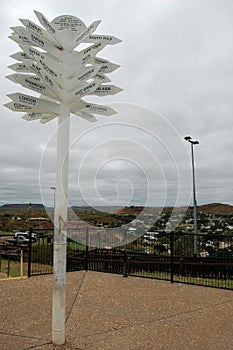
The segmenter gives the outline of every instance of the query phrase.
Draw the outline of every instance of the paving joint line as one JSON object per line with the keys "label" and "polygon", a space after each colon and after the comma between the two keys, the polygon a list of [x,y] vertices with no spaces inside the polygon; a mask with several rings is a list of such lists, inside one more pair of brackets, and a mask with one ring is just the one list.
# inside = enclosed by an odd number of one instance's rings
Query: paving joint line
{"label": "paving joint line", "polygon": [[175,317],[193,313],[203,310],[213,307],[223,305],[232,302],[232,300],[228,300],[226,301],[221,303],[217,303],[205,306],[197,309],[191,310],[177,314],[172,315],[165,317],[152,320],[149,320],[145,322],[134,323],[117,328],[108,330],[106,331],[102,331],[90,334],[85,334],[81,337],[91,337],[97,335],[110,333],[129,328],[136,326],[141,326],[146,325],[152,323],[160,322],[165,320],[175,318]]}
{"label": "paving joint line", "polygon": [[72,304],[69,311],[68,310],[65,322],[66,323],[68,322],[69,318],[74,307],[76,301],[81,289],[84,282],[85,278],[87,274],[87,272],[86,270],[83,276],[79,287],[76,294]]}
{"label": "paving joint line", "polygon": [[17,337],[32,339],[38,340],[42,340],[45,338],[41,337],[31,336],[26,335],[22,335],[15,333],[0,331],[0,334],[5,335]]}

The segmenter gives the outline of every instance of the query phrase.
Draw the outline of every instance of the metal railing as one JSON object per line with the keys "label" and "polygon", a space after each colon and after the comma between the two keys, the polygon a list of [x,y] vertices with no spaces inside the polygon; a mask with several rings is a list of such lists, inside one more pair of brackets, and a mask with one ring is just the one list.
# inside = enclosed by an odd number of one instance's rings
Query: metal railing
{"label": "metal railing", "polygon": [[[194,235],[176,232],[164,233],[166,232],[146,233],[136,240],[128,242],[126,233],[119,229],[109,231],[86,227],[87,228],[68,230],[67,243],[67,271],[88,270],[98,271],[121,274],[124,276],[135,276],[168,280],[173,282],[194,284],[220,288],[233,289],[233,235],[197,234],[197,239],[198,255],[194,255]],[[52,273],[53,267],[53,231],[49,230],[37,230],[38,238],[36,243],[30,242],[29,246],[28,255],[28,276],[43,274]]]}

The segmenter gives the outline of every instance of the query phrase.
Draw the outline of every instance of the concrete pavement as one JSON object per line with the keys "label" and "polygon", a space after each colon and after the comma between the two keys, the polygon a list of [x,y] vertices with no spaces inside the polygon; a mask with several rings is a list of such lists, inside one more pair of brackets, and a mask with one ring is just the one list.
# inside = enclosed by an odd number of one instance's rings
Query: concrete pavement
{"label": "concrete pavement", "polygon": [[28,349],[49,350],[53,349],[102,350],[145,350],[149,349],[178,350],[233,350],[233,291],[187,285],[174,284],[164,281],[133,277],[123,278],[123,276],[87,271],[67,273],[66,330],[66,345],[58,347],[51,344],[52,286],[52,275],[33,277],[29,279],[0,280],[1,315],[0,336],[0,350],[24,350]]}

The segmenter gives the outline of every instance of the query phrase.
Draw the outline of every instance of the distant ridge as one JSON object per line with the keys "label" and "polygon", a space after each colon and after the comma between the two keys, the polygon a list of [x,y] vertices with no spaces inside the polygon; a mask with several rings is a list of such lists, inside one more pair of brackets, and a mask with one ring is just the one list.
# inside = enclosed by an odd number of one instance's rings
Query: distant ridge
{"label": "distant ridge", "polygon": [[[125,214],[138,215],[141,213],[154,214],[156,210],[166,213],[173,211],[173,209],[178,212],[183,211],[185,212],[188,209],[185,207],[167,207],[161,208],[157,207],[151,208],[153,207],[132,206],[119,209],[116,207],[109,207],[110,210],[106,207],[99,206],[94,208],[86,206],[73,206],[72,209],[76,211],[81,213],[100,212],[113,212],[116,214]],[[228,204],[218,203],[212,203],[208,204],[197,206],[197,212],[203,212],[211,214],[220,215],[233,215],[233,206]],[[0,206],[0,211],[12,211],[29,210],[29,203],[16,203],[14,204],[7,204]],[[45,208],[43,204],[36,203],[32,203],[30,208],[34,211],[38,211],[53,210],[52,208]],[[192,210],[193,208],[189,206],[188,210]]]}
{"label": "distant ridge", "polygon": [[197,210],[200,211],[211,214],[220,215],[233,215],[233,206],[228,204],[216,203],[210,203],[212,204],[208,204],[202,205],[197,207]]}
{"label": "distant ridge", "polygon": [[[233,206],[228,204],[216,203],[209,203],[211,204],[200,205],[202,206],[197,206],[197,211],[200,212],[204,212],[209,214],[220,215],[233,215]],[[135,206],[136,207],[126,207],[117,212],[117,214],[131,214],[138,215],[143,211],[146,213],[150,213],[150,208],[145,208],[138,206],[139,207]],[[163,208],[155,208],[157,209],[163,211],[164,213],[168,213],[174,211],[179,212],[183,211],[184,212],[188,209],[185,207],[174,207],[176,208],[170,207],[165,207]],[[192,211],[194,207],[190,206],[189,205],[188,210]],[[154,209],[151,210],[151,213],[154,213]]]}
{"label": "distant ridge", "polygon": [[[7,204],[0,206],[0,210],[3,211],[9,211],[24,210],[28,210],[29,208],[29,203],[16,203],[12,204]],[[31,209],[33,210],[44,211],[45,209],[43,205],[41,204],[35,203],[31,203]]]}

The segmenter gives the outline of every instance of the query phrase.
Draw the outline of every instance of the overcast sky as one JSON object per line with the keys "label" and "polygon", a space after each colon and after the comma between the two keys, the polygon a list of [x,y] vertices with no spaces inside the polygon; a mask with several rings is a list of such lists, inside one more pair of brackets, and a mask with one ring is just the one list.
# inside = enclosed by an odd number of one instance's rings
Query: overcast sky
{"label": "overcast sky", "polygon": [[113,35],[121,39],[122,43],[104,48],[98,55],[120,65],[119,69],[108,75],[112,83],[125,90],[114,96],[102,97],[88,96],[86,100],[110,105],[119,113],[111,117],[97,116],[99,122],[91,123],[71,115],[69,198],[70,205],[80,205],[85,203],[93,205],[188,205],[192,199],[192,188],[190,144],[184,141],[184,136],[190,135],[201,143],[195,147],[195,159],[197,198],[197,204],[217,202],[233,204],[233,164],[232,159],[233,137],[233,2],[229,0],[123,0],[54,1],[50,0],[9,0],[1,3],[0,25],[1,31],[1,78],[0,179],[0,205],[5,203],[38,202],[53,205],[53,192],[49,186],[55,186],[56,129],[57,119],[43,125],[37,121],[27,122],[21,118],[23,114],[6,109],[3,104],[9,102],[7,94],[17,92],[33,93],[6,79],[5,76],[14,73],[8,66],[16,62],[8,56],[19,51],[17,44],[8,38],[11,31],[9,27],[21,25],[18,18],[25,18],[39,24],[33,10],[41,11],[50,22],[57,16],[69,14],[80,18],[87,26],[96,20],[102,20],[95,33]]}

